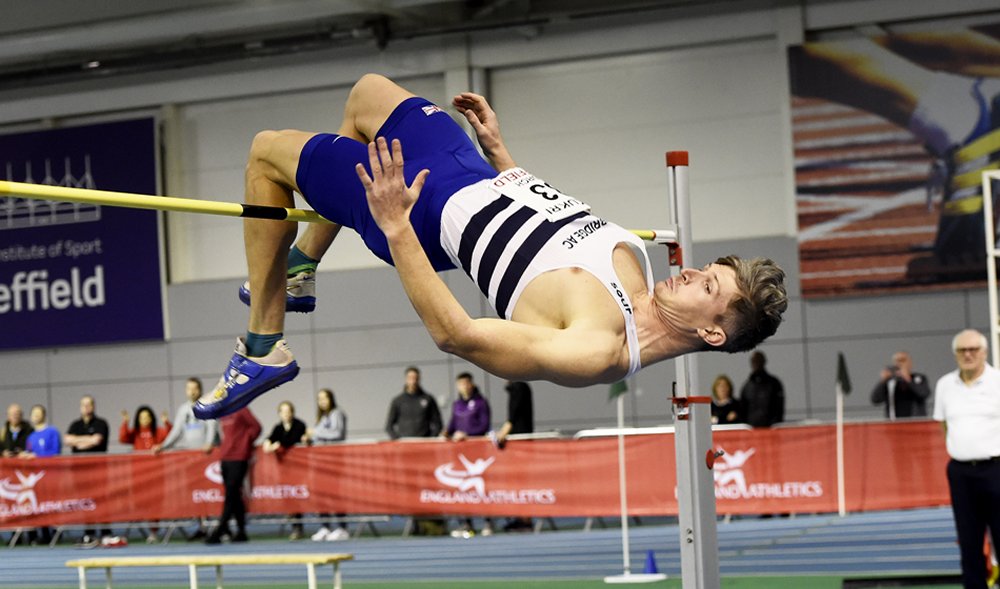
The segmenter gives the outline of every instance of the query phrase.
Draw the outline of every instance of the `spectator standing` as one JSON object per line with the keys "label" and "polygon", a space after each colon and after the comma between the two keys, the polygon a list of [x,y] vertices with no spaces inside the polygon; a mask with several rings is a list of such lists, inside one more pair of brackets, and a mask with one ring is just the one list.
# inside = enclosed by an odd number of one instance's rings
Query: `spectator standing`
{"label": "spectator standing", "polygon": [[[278,406],[279,423],[275,425],[270,434],[263,444],[263,452],[268,453],[281,453],[307,439],[306,433],[307,429],[305,423],[295,417],[294,405],[288,401],[283,401]],[[296,514],[291,517],[294,521],[289,539],[294,541],[300,539],[303,534],[303,527],[301,521],[301,514]]]}
{"label": "spectator standing", "polygon": [[[221,468],[225,495],[224,504],[218,527],[205,539],[206,544],[220,544],[223,536],[229,536],[232,542],[248,542],[245,525],[246,507],[243,495],[244,482],[248,473],[255,441],[259,436],[262,429],[260,424],[248,408],[244,408],[219,420],[222,427],[222,439],[220,447]],[[229,522],[231,518],[236,520],[237,534],[230,533]]]}
{"label": "spectator standing", "polygon": [[[122,419],[119,431],[119,442],[123,444],[131,444],[134,451],[151,451],[165,439],[171,428],[168,415],[164,414],[164,426],[158,426],[156,418],[152,408],[146,405],[142,405],[137,409],[133,426],[129,428],[129,415],[127,410],[121,410]],[[158,541],[158,529],[155,525],[148,529],[146,541],[151,544]]]}
{"label": "spectator standing", "polygon": [[65,445],[70,446],[72,453],[102,453],[107,452],[109,429],[107,421],[95,415],[95,402],[93,397],[85,394],[80,401],[80,411],[81,417],[71,423],[64,438]]}
{"label": "spectator standing", "polygon": [[306,437],[307,429],[305,423],[295,417],[294,405],[288,401],[284,401],[279,404],[278,410],[279,422],[274,427],[263,445],[264,452],[269,453],[281,452],[298,444]]}
{"label": "spectator standing", "polygon": [[23,419],[23,411],[20,405],[16,403],[13,403],[7,407],[7,419],[4,427],[0,434],[0,449],[3,457],[11,457],[16,456],[25,451],[28,437],[32,433],[33,429],[31,425]]}
{"label": "spectator standing", "polygon": [[449,424],[444,436],[453,441],[461,441],[471,436],[484,436],[490,430],[491,412],[489,404],[486,398],[482,396],[470,373],[462,372],[456,378],[456,388],[459,395],[452,407],[452,413]]}
{"label": "spectator standing", "polygon": [[61,452],[61,437],[57,428],[47,423],[47,412],[44,406],[36,405],[32,407],[30,416],[34,431],[28,436],[26,452],[22,453],[22,458],[58,456]]}
{"label": "spectator standing", "polygon": [[755,351],[750,357],[751,373],[741,389],[740,399],[745,415],[746,422],[753,427],[769,427],[784,420],[785,396],[783,386],[780,380],[765,370],[767,360],[763,352]]}
{"label": "spectator standing", "polygon": [[[517,434],[529,434],[534,432],[532,391],[528,383],[519,381],[507,381],[505,388],[508,395],[508,417],[496,435],[497,444],[502,449],[505,445],[510,435]],[[509,518],[503,529],[507,532],[516,532],[533,530],[532,518],[520,517]]]}
{"label": "spectator standing", "polygon": [[420,385],[420,372],[418,368],[411,366],[406,369],[404,389],[391,403],[389,410],[385,429],[391,439],[397,439],[401,437],[436,437],[442,432],[442,420],[436,400],[422,389]]}
{"label": "spectator standing", "polygon": [[727,424],[740,423],[743,421],[742,408],[740,402],[733,397],[733,384],[727,375],[718,375],[712,385],[712,398],[711,415],[713,424]]}
{"label": "spectator standing", "polygon": [[[390,405],[385,428],[390,438],[394,440],[403,437],[436,437],[442,432],[442,419],[436,400],[420,387],[420,370],[414,366],[410,366],[405,371],[404,391],[393,399]],[[446,522],[439,518],[414,518],[416,534],[437,535],[446,533]]]}
{"label": "spectator standing", "polygon": [[[185,383],[185,395],[187,400],[177,408],[173,424],[166,438],[159,444],[154,445],[152,449],[155,455],[165,450],[200,450],[207,454],[217,445],[218,431],[218,420],[200,420],[195,417],[193,411],[193,405],[202,395],[202,384],[199,378],[189,377]],[[205,538],[206,534],[204,522],[199,520],[197,529],[187,537],[188,541],[197,541]]]}
{"label": "spectator standing", "polygon": [[202,395],[202,384],[199,378],[191,377],[185,382],[185,395],[187,400],[178,407],[175,414],[174,425],[161,444],[154,445],[153,451],[158,453],[164,450],[175,449],[199,449],[209,454],[216,443],[218,433],[218,420],[200,420],[195,417],[193,411],[193,405]]}
{"label": "spectator standing", "polygon": [[121,415],[122,419],[119,431],[119,443],[132,445],[134,450],[144,451],[152,450],[163,442],[168,435],[172,427],[168,419],[162,426],[158,425],[156,417],[151,407],[144,405],[138,408],[134,420],[133,426],[129,427],[129,414],[127,410],[122,410]]}
{"label": "spectator standing", "polygon": [[926,401],[931,393],[929,381],[924,374],[912,372],[912,357],[906,351],[898,351],[892,355],[892,365],[881,370],[880,381],[873,389],[871,395],[871,402],[875,405],[884,405],[886,418],[894,422],[897,418],[916,417],[927,417]]}
{"label": "spectator standing", "polygon": [[[71,453],[107,453],[109,428],[107,421],[95,415],[96,408],[94,398],[88,394],[80,398],[80,418],[71,423],[64,438],[64,444],[71,448]],[[86,529],[80,544],[85,547],[97,546],[99,542],[95,537],[95,529]],[[111,536],[111,530],[106,528],[101,531],[102,537],[107,538]]]}
{"label": "spectator standing", "polygon": [[307,437],[313,445],[321,445],[344,441],[346,439],[347,423],[347,416],[337,405],[335,396],[332,390],[325,388],[317,391],[317,411],[316,426],[307,430]]}
{"label": "spectator standing", "polygon": [[[490,429],[491,413],[489,403],[481,394],[470,373],[462,372],[456,378],[456,389],[458,393],[458,397],[452,405],[452,412],[447,431],[441,435],[445,438],[456,442],[460,442],[471,436],[484,436]],[[471,538],[475,533],[471,518],[466,518],[465,522],[457,529],[450,532],[453,537]],[[493,535],[493,526],[491,518],[486,518],[481,534],[485,536]]]}
{"label": "spectator standing", "polygon": [[528,434],[534,432],[533,408],[532,393],[530,386],[525,382],[515,381],[508,381],[504,387],[508,395],[508,417],[496,435],[497,442],[502,447],[507,441],[509,436],[513,434]]}
{"label": "spectator standing", "polygon": [[987,585],[983,548],[984,536],[989,527],[994,548],[1000,546],[1000,434],[1000,371],[986,363],[988,340],[982,333],[970,329],[959,332],[953,339],[952,346],[958,368],[939,379],[936,384],[933,419],[943,422],[947,451],[951,459],[946,468],[960,549],[963,584],[965,589],[985,589]]}
{"label": "spectator standing", "polygon": [[[337,405],[334,392],[327,388],[317,391],[317,412],[316,425],[312,428],[308,428],[306,436],[309,442],[315,445],[326,445],[341,442],[346,439],[347,425],[347,416]],[[338,523],[336,528],[332,528],[329,521],[323,523],[318,531],[311,536],[312,541],[340,541],[347,540],[351,537],[342,518]],[[320,513],[320,517],[329,517],[328,513]],[[340,518],[345,514],[337,514]]]}
{"label": "spectator standing", "polygon": [[[47,411],[42,405],[36,405],[31,408],[30,418],[33,430],[28,437],[25,451],[20,453],[19,457],[24,458],[47,457],[59,455],[61,451],[61,437],[57,428],[47,424]],[[28,544],[40,543],[45,544],[51,543],[52,531],[50,527],[41,527],[28,533]]]}

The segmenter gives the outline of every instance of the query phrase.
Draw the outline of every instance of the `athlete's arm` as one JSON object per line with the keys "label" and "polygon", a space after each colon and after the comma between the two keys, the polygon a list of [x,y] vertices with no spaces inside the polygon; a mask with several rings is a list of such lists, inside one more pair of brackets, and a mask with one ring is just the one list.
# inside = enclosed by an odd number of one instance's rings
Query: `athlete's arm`
{"label": "athlete's arm", "polygon": [[500,132],[496,114],[483,96],[470,92],[463,92],[453,98],[453,105],[468,121],[475,131],[480,145],[493,167],[499,172],[516,166],[505,145]]}
{"label": "athlete's arm", "polygon": [[384,139],[379,137],[376,143],[368,144],[372,178],[359,163],[356,171],[365,188],[372,215],[387,238],[394,263],[409,298],[438,347],[463,358],[499,377],[514,380],[546,380],[569,386],[583,386],[622,377],[616,371],[620,349],[613,335],[575,329],[559,329],[522,324],[496,319],[472,319],[433,269],[409,220],[409,214],[418,197],[428,172],[423,169],[409,188],[404,183],[402,149],[397,139],[393,141],[391,155]]}

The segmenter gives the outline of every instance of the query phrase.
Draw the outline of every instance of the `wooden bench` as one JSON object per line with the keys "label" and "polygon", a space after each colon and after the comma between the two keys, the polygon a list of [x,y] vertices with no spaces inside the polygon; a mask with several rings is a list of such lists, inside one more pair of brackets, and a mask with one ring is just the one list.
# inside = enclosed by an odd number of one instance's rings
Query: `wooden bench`
{"label": "wooden bench", "polygon": [[112,581],[111,568],[116,567],[139,567],[184,566],[188,568],[191,589],[198,589],[197,566],[215,566],[217,589],[222,589],[222,565],[258,565],[303,564],[307,565],[308,585],[309,589],[317,589],[316,565],[332,565],[334,574],[333,585],[334,589],[341,589],[342,583],[339,562],[353,560],[353,554],[337,553],[334,554],[276,554],[206,555],[143,557],[112,557],[80,559],[67,561],[66,566],[78,569],[80,589],[87,589],[86,570],[93,568],[103,568],[106,572],[106,588],[112,589]]}

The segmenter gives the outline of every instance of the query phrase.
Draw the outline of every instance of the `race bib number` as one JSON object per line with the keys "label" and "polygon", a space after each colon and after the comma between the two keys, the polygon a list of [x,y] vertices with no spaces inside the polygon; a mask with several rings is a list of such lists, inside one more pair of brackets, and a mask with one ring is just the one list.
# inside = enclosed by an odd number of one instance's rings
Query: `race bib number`
{"label": "race bib number", "polygon": [[559,221],[582,212],[590,212],[590,206],[580,200],[566,195],[539,178],[520,168],[513,168],[503,172],[495,178],[491,185],[491,189],[497,193],[509,197],[517,203],[530,208],[545,216],[550,221]]}

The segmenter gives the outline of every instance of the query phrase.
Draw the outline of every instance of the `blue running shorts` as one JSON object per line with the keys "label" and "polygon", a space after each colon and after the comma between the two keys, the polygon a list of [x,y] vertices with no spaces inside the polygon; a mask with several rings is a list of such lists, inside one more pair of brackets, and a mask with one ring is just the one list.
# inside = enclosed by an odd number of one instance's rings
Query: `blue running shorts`
{"label": "blue running shorts", "polygon": [[[497,174],[479,153],[469,137],[450,115],[426,99],[413,96],[397,106],[378,132],[378,137],[401,140],[404,159],[404,176],[408,185],[421,169],[429,169],[430,173],[409,218],[422,246],[436,271],[451,269],[455,266],[440,245],[440,226],[442,211],[449,198],[461,189],[484,179],[494,178]],[[371,175],[366,144],[336,134],[318,134],[310,139],[302,150],[296,175],[297,184],[305,200],[323,217],[357,231],[370,251],[389,264],[393,263],[386,238],[378,227],[369,210],[364,188],[357,176],[355,165],[361,162]]]}

